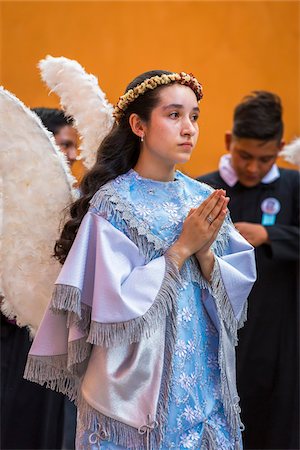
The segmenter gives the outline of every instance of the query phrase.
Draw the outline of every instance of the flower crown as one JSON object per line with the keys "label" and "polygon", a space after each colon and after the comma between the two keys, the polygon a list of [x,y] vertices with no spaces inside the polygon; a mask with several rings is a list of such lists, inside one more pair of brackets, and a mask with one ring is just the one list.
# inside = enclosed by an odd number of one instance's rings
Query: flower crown
{"label": "flower crown", "polygon": [[146,91],[155,89],[156,87],[169,84],[173,82],[188,86],[192,89],[195,94],[198,101],[203,97],[202,86],[198,81],[192,74],[188,74],[184,72],[179,73],[165,74],[158,76],[154,76],[145,80],[141,83],[136,86],[132,89],[128,90],[125,94],[120,97],[118,102],[114,108],[113,116],[118,124],[129,104],[136,100],[139,96],[144,94]]}

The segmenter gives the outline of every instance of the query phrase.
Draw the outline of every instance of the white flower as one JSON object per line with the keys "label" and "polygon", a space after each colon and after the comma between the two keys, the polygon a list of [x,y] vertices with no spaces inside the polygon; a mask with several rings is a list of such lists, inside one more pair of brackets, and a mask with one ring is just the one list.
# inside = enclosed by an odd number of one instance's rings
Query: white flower
{"label": "white flower", "polygon": [[186,347],[186,343],[182,340],[178,340],[176,344],[176,348],[175,353],[181,358],[186,356],[187,351]]}
{"label": "white flower", "polygon": [[172,216],[176,216],[178,215],[178,211],[179,207],[176,205],[172,203],[168,202],[164,202],[162,205],[165,210],[167,210],[168,214]]}
{"label": "white flower", "polygon": [[193,449],[194,448],[199,448],[198,446],[200,437],[199,433],[195,431],[192,431],[187,434],[182,435],[181,440],[181,445],[185,448]]}
{"label": "white flower", "polygon": [[189,387],[190,380],[188,375],[183,372],[183,373],[180,374],[179,381],[180,385],[184,388],[185,388]]}
{"label": "white flower", "polygon": [[141,217],[145,219],[151,215],[151,209],[146,206],[148,205],[138,203],[138,204],[135,205],[135,207],[137,211],[141,216]]}
{"label": "white flower", "polygon": [[189,340],[187,343],[187,351],[190,353],[194,353],[195,349],[195,342],[193,340]]}
{"label": "white flower", "polygon": [[186,308],[183,308],[182,313],[182,317],[185,322],[190,322],[192,318],[192,314],[191,313],[188,309],[188,308],[184,307]]}
{"label": "white flower", "polygon": [[189,378],[189,382],[191,386],[194,386],[195,385],[197,380],[196,375],[195,373],[192,373]]}
{"label": "white flower", "polygon": [[184,410],[183,415],[186,419],[188,421],[191,423],[193,423],[195,420],[196,419],[195,410],[190,407],[191,406],[186,406]]}
{"label": "white flower", "polygon": [[195,431],[191,431],[189,435],[192,440],[195,441],[197,441],[201,438],[200,437],[199,433]]}
{"label": "white flower", "polygon": [[205,199],[201,196],[195,196],[197,197],[193,197],[193,200],[191,206],[190,204],[190,208],[197,208],[204,200]]}
{"label": "white flower", "polygon": [[193,441],[190,437],[189,435],[185,434],[183,435],[182,435],[180,444],[184,447],[182,448],[187,448],[192,449],[194,445]]}

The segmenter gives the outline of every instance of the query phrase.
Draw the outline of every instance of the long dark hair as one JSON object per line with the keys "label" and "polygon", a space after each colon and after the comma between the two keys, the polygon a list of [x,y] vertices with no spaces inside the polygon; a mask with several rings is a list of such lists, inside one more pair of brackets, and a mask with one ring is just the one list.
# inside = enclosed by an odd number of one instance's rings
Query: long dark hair
{"label": "long dark hair", "polygon": [[[159,91],[165,87],[160,86],[155,89],[147,91],[130,104],[118,124],[115,123],[112,129],[102,142],[97,152],[96,162],[90,171],[86,173],[80,184],[81,197],[72,204],[70,208],[70,218],[65,224],[60,237],[56,242],[54,250],[54,257],[63,264],[73,243],[82,220],[89,208],[89,203],[93,196],[101,186],[120,175],[125,173],[136,165],[140,152],[140,144],[139,139],[132,131],[129,122],[129,118],[132,113],[136,113],[146,124],[149,120],[152,111],[159,101]],[[148,78],[158,75],[159,76],[173,73],[166,71],[157,70],[146,72],[135,78],[127,87],[125,92],[133,88]]]}

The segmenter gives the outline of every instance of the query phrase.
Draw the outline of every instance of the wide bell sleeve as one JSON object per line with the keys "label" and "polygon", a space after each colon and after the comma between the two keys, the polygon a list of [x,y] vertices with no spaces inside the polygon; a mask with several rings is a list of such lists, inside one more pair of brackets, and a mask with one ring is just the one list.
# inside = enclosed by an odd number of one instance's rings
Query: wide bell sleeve
{"label": "wide bell sleeve", "polygon": [[143,257],[134,243],[105,219],[94,212],[90,210],[83,219],[75,240],[57,280],[51,301],[39,328],[30,350],[24,376],[28,379],[68,394],[70,398],[75,399],[79,380],[84,375],[91,352],[92,344],[104,348],[138,342],[165,325],[166,317],[174,308],[180,281],[178,270],[167,256],[161,256],[145,264]]}
{"label": "wide bell sleeve", "polygon": [[240,234],[233,226],[230,226],[229,231],[228,247],[224,255],[220,256],[215,255],[215,263],[211,276],[211,280],[203,294],[205,306],[211,318],[218,329],[220,328],[220,321],[222,321],[230,332],[236,344],[237,331],[243,324],[246,318],[247,300],[253,285],[256,279],[256,266],[255,262],[254,249]]}

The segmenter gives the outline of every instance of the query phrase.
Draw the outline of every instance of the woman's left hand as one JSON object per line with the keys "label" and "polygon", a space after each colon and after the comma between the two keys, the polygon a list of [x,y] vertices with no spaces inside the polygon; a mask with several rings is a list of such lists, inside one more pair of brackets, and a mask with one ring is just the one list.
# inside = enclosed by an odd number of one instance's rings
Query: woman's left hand
{"label": "woman's left hand", "polygon": [[[209,214],[206,220],[209,222],[209,226],[212,232],[210,240],[205,243],[202,248],[198,250],[195,254],[199,263],[203,275],[209,282],[214,264],[214,256],[210,248],[217,236],[226,216],[229,199],[228,197],[224,197],[222,196],[219,201]],[[192,215],[197,209],[192,208],[189,213],[188,216]],[[224,196],[226,193],[224,190]]]}

